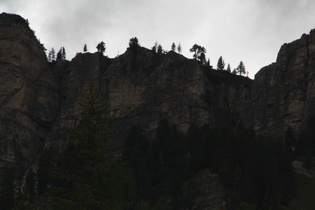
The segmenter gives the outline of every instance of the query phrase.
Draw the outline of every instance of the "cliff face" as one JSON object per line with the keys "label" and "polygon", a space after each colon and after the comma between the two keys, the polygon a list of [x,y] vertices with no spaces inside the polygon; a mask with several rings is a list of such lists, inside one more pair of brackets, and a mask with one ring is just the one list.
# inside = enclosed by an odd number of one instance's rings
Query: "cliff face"
{"label": "cliff face", "polygon": [[197,125],[223,123],[229,124],[233,123],[236,124],[244,104],[248,103],[250,99],[252,81],[248,79],[223,72],[214,71],[194,60],[190,60],[174,52],[160,55],[144,48],[128,49],[126,53],[113,60],[104,73],[101,81],[106,83],[105,94],[107,96],[110,107],[116,119],[116,124],[119,128],[120,137],[117,139],[124,139],[131,125],[135,124],[139,125],[149,133],[156,129],[161,119],[167,119],[178,126],[179,129],[185,132],[192,123],[196,123]]}
{"label": "cliff face", "polygon": [[253,116],[251,119],[256,131],[260,133],[269,133],[273,135],[282,135],[289,126],[297,133],[303,127],[305,122],[315,114],[315,56],[315,31],[311,31],[309,35],[304,35],[299,39],[291,43],[283,45],[280,49],[276,63],[270,65],[261,69],[256,75],[253,87],[253,96],[251,107]]}
{"label": "cliff face", "polygon": [[202,65],[198,62],[171,51],[166,54],[157,54],[150,50],[141,47],[129,49],[123,54],[113,59],[108,58],[98,53],[79,53],[71,62],[67,61],[48,63],[43,48],[24,19],[16,15],[0,14],[0,21],[0,124],[0,169],[7,166],[26,167],[33,163],[40,152],[46,147],[54,147],[62,151],[67,143],[67,132],[72,124],[72,117],[79,113],[78,101],[82,99],[83,93],[91,83],[100,94],[108,103],[110,109],[115,118],[113,124],[117,133],[111,140],[111,147],[120,152],[131,125],[139,125],[145,130],[147,135],[152,135],[162,119],[167,119],[181,130],[185,132],[192,123],[199,125],[208,124],[226,124],[248,128],[253,128],[259,133],[268,133],[281,136],[290,125],[295,132],[301,129],[308,118],[315,114],[315,89],[314,85],[315,71],[315,32],[305,35],[300,39],[281,47],[276,63],[263,68],[256,74],[255,81],[223,71],[216,71]]}
{"label": "cliff face", "polygon": [[52,65],[52,70],[56,76],[60,94],[61,103],[59,114],[55,120],[51,130],[46,139],[46,146],[55,146],[59,148],[65,145],[66,133],[72,122],[70,117],[78,114],[78,101],[82,98],[84,90],[92,83],[103,98],[107,101],[114,119],[113,123],[117,133],[112,139],[111,144],[114,149],[120,152],[130,128],[133,125],[140,125],[149,135],[153,133],[162,119],[167,119],[178,126],[179,130],[186,131],[192,122],[201,125],[208,123],[213,124],[219,123],[238,124],[239,115],[244,105],[250,100],[251,86],[252,81],[243,77],[239,77],[222,72],[216,72],[205,67],[195,60],[190,60],[174,52],[160,55],[139,46],[137,49],[129,49],[122,55],[114,59],[107,58],[97,53],[93,54],[87,53],[78,55],[70,62],[58,62]]}
{"label": "cliff face", "polygon": [[45,141],[46,136],[50,128],[50,124],[55,118],[58,105],[58,98],[55,85],[52,74],[47,65],[46,58],[42,45],[38,41],[28,26],[27,22],[19,16],[14,16],[1,13],[0,18],[0,99],[1,106],[0,109],[0,167],[11,165],[22,167],[29,165],[36,158],[37,154],[41,151]]}
{"label": "cliff face", "polygon": [[130,127],[134,124],[142,126],[149,136],[157,127],[161,119],[167,119],[178,126],[179,130],[186,131],[192,122],[200,125],[208,123],[213,124],[223,123],[236,125],[239,121],[240,113],[251,97],[251,80],[224,72],[214,71],[194,60],[190,60],[175,52],[159,55],[144,48],[129,49],[122,55],[114,59],[110,59],[98,53],[92,53],[78,54],[71,62],[66,61],[47,63],[43,47],[38,41],[24,19],[16,15],[2,14],[0,16],[0,69],[1,73],[0,96],[1,105],[0,112],[0,151],[1,167],[12,166],[25,167],[33,163],[40,151],[46,147],[55,147],[61,151],[67,145],[67,132],[72,124],[72,117],[79,113],[78,101],[82,99],[83,93],[92,82],[101,96],[108,102],[111,111],[115,118],[114,123],[117,135],[112,138],[111,145],[117,150],[121,150]]}

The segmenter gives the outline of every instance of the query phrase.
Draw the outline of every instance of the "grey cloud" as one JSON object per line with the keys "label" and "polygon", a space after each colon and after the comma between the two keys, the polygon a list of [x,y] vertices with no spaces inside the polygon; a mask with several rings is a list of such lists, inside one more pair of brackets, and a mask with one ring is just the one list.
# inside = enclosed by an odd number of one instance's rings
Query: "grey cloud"
{"label": "grey cloud", "polygon": [[118,51],[122,53],[128,45],[129,37],[138,36],[141,45],[149,48],[158,40],[166,50],[170,48],[171,42],[181,42],[184,55],[190,57],[189,48],[196,43],[204,45],[208,51],[207,56],[211,58],[212,65],[216,65],[217,58],[221,55],[233,66],[237,65],[239,61],[243,60],[251,72],[251,76],[264,65],[271,63],[276,59],[276,54],[282,43],[291,41],[299,37],[302,33],[306,33],[314,27],[313,22],[315,2],[311,0],[220,0],[201,0],[197,1],[185,0],[158,0],[154,1],[142,0],[56,0],[52,1],[32,0],[28,1],[16,0],[1,0],[1,7],[18,13],[30,20],[32,28],[36,31],[38,36],[44,43],[47,48],[65,46],[69,60],[78,52],[82,51],[83,45],[87,44],[90,51],[93,52],[97,43],[102,40],[106,42],[108,55],[114,57]]}

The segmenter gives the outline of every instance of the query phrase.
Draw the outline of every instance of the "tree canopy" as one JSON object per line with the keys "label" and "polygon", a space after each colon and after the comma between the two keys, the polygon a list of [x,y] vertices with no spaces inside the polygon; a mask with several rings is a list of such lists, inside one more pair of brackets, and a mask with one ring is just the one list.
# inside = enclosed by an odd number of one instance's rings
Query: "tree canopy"
{"label": "tree canopy", "polygon": [[55,50],[56,49],[52,48],[51,49],[48,53],[48,58],[47,56],[48,62],[52,62],[56,60]]}
{"label": "tree canopy", "polygon": [[106,49],[105,44],[102,40],[100,43],[99,42],[97,46],[96,46],[98,54],[99,53],[104,54],[104,53]]}
{"label": "tree canopy", "polygon": [[224,70],[225,64],[224,60],[223,60],[222,56],[220,56],[217,63],[217,70]]}
{"label": "tree canopy", "polygon": [[246,69],[244,64],[241,60],[240,63],[237,68],[236,70],[238,74],[239,72],[239,75],[243,75],[244,74],[245,76],[246,72]]}
{"label": "tree canopy", "polygon": [[65,48],[63,47],[61,47],[57,54],[56,62],[57,61],[62,61],[66,60],[66,55]]}
{"label": "tree canopy", "polygon": [[130,39],[129,42],[129,47],[133,49],[138,47],[139,45],[140,47],[139,42],[137,37],[134,37]]}
{"label": "tree canopy", "polygon": [[230,73],[231,73],[231,68],[229,62],[226,70]]}
{"label": "tree canopy", "polygon": [[176,50],[176,46],[174,42],[173,42],[171,46],[171,50],[174,51]]}
{"label": "tree canopy", "polygon": [[180,53],[182,52],[181,44],[179,43],[177,47],[177,52]]}
{"label": "tree canopy", "polygon": [[153,52],[157,53],[158,46],[158,42],[156,41],[151,49],[153,50],[151,51],[155,51]]}
{"label": "tree canopy", "polygon": [[163,52],[163,50],[162,45],[159,44],[157,49],[157,53],[160,54],[164,53]]}
{"label": "tree canopy", "polygon": [[194,53],[193,56],[195,60],[201,60],[201,54],[204,53],[204,54],[206,53],[206,49],[203,47],[199,45],[195,44],[194,44],[190,50],[190,52],[193,52]]}

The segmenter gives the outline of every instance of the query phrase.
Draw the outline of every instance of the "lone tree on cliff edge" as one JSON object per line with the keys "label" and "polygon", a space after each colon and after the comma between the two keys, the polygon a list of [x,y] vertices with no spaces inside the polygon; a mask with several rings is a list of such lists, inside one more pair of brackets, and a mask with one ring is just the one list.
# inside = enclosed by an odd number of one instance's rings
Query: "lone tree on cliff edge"
{"label": "lone tree on cliff edge", "polygon": [[238,74],[239,72],[239,75],[243,75],[244,74],[245,76],[246,72],[246,69],[244,63],[241,61],[236,70]]}
{"label": "lone tree on cliff edge", "polygon": [[97,48],[97,52],[103,54],[104,54],[105,50],[106,50],[105,43],[102,41],[99,43],[98,44],[96,48]]}
{"label": "lone tree on cliff edge", "polygon": [[194,44],[192,48],[191,47],[190,52],[193,52],[194,54],[193,56],[195,60],[200,60],[202,59],[201,55],[206,53],[206,49],[203,47],[199,45],[195,44]]}
{"label": "lone tree on cliff edge", "polygon": [[171,50],[175,52],[176,48],[176,46],[174,42],[173,42],[171,46]]}
{"label": "lone tree on cliff edge", "polygon": [[179,43],[177,47],[178,54],[179,53],[183,52],[182,51],[181,44]]}
{"label": "lone tree on cliff edge", "polygon": [[133,49],[134,49],[140,46],[139,43],[138,38],[136,37],[134,37],[130,39],[129,43],[129,47]]}
{"label": "lone tree on cliff edge", "polygon": [[228,64],[227,69],[228,72],[231,73],[231,69],[230,64]]}
{"label": "lone tree on cliff edge", "polygon": [[218,60],[217,66],[217,70],[224,70],[225,64],[224,60],[223,59],[221,55],[220,58]]}

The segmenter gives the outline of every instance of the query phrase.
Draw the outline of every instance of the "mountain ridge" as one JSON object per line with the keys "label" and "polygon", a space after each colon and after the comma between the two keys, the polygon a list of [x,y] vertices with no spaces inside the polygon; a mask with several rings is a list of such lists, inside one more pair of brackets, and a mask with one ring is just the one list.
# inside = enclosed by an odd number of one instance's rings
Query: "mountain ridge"
{"label": "mountain ridge", "polygon": [[0,98],[2,105],[0,112],[0,130],[2,134],[0,141],[0,167],[12,166],[25,168],[34,163],[42,150],[51,147],[63,152],[68,142],[67,132],[72,124],[72,117],[79,113],[78,101],[82,99],[84,92],[92,82],[97,91],[107,102],[111,111],[115,118],[113,124],[117,132],[110,142],[114,150],[120,152],[124,146],[124,141],[132,125],[140,125],[148,135],[152,135],[161,120],[166,119],[177,126],[179,130],[185,132],[191,124],[201,125],[205,124],[231,126],[246,129],[253,129],[259,134],[267,134],[271,136],[283,136],[289,126],[297,134],[314,111],[315,102],[313,86],[315,62],[315,35],[314,31],[291,43],[282,45],[275,63],[262,68],[255,76],[255,80],[221,71],[214,70],[193,59],[186,58],[180,54],[171,51],[166,54],[158,54],[144,47],[128,48],[125,53],[115,58],[108,58],[99,53],[79,53],[70,61],[47,62],[43,47],[37,39],[25,20],[14,15],[0,14],[0,68],[3,85],[0,85]]}

